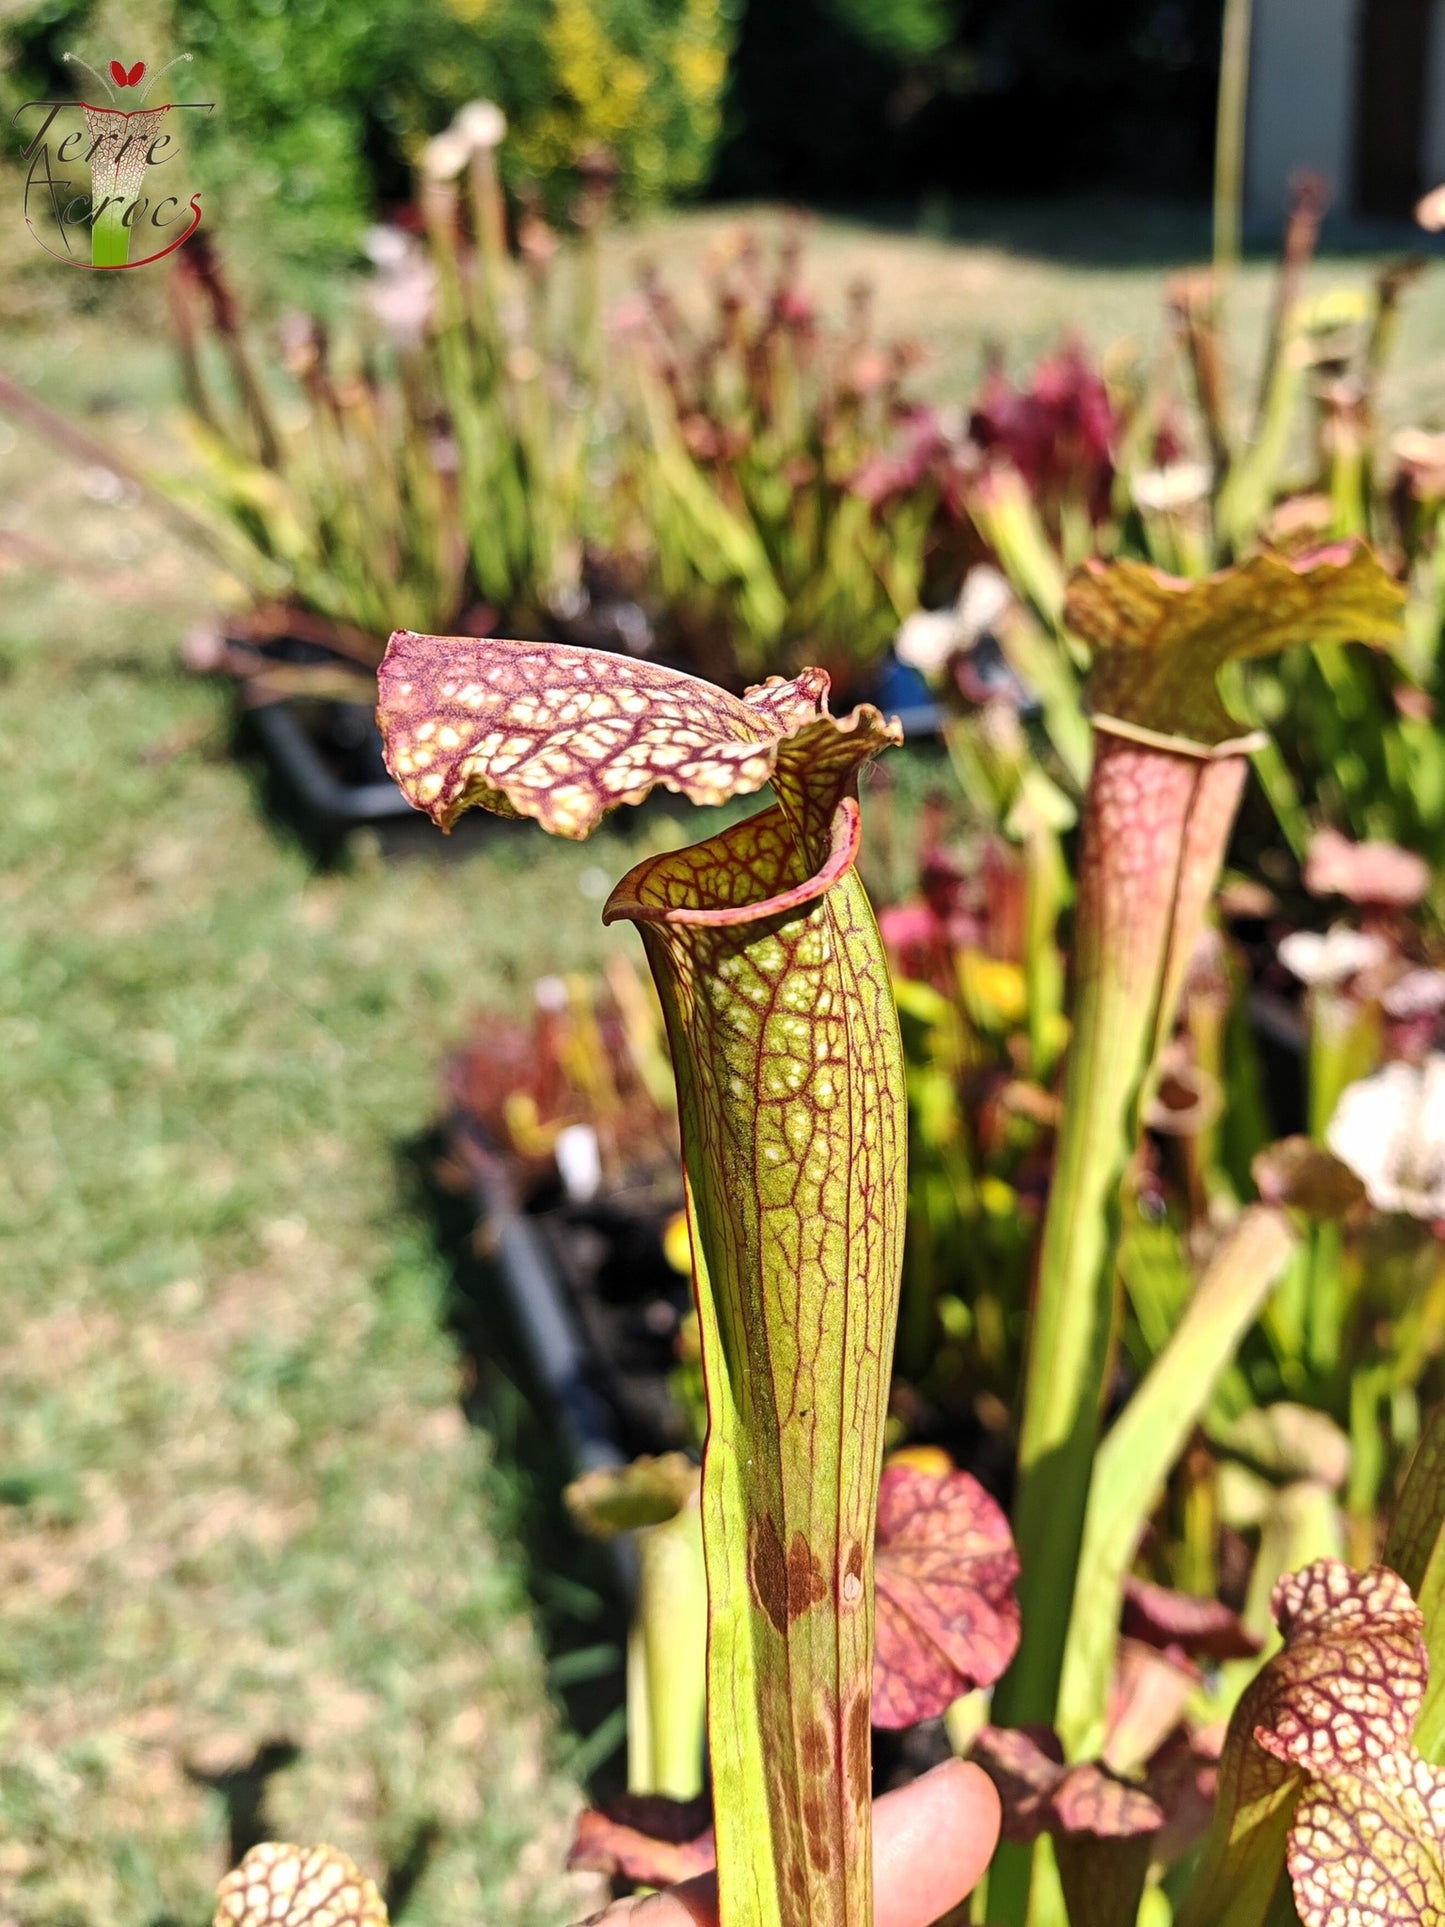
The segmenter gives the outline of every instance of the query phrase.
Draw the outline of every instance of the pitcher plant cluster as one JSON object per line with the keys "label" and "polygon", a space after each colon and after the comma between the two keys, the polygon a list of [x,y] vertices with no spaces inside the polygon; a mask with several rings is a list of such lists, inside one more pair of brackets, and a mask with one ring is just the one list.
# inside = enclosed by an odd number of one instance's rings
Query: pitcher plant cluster
{"label": "pitcher plant cluster", "polygon": [[[691,1275],[694,1310],[678,1385],[702,1449],[579,1480],[569,1500],[586,1531],[631,1536],[641,1583],[628,1647],[629,1801],[582,1817],[573,1859],[649,1886],[715,1866],[722,1927],[869,1927],[874,1732],[935,1722],[997,1785],[1005,1833],[971,1917],[1006,1927],[1413,1927],[1445,1919],[1445,1406],[1445,1060],[1436,878],[1445,859],[1445,756],[1438,734],[1445,450],[1417,431],[1384,451],[1377,397],[1409,271],[1341,304],[1305,294],[1322,199],[1300,186],[1251,404],[1229,388],[1221,286],[1184,276],[1168,290],[1173,359],[1093,361],[1069,343],[1021,385],[993,365],[963,427],[915,400],[910,347],[878,341],[865,292],[830,326],[803,293],[795,237],[770,262],[747,240],[713,266],[701,321],[652,273],[610,337],[602,321],[599,243],[613,176],[604,153],[582,167],[566,248],[530,199],[503,197],[498,110],[477,102],[419,156],[419,233],[378,232],[366,322],[352,339],[297,321],[272,368],[204,238],[185,249],[171,299],[199,471],[187,480],[132,472],[250,596],[210,655],[267,694],[379,695],[388,770],[444,831],[475,806],[575,839],[659,788],[703,807],[769,793],[756,812],[634,867],[612,888],[603,917],[635,925],[650,974],[546,983],[529,1040],[486,1038],[453,1080],[522,1169],[563,1167],[582,1118],[599,1179],[680,1143],[684,1209],[668,1248]],[[896,724],[873,704],[829,708],[898,635],[898,654],[930,682],[973,838],[962,864],[925,808],[915,891],[876,918],[862,879],[864,800],[884,819]],[[223,1884],[218,1923],[383,1923],[380,1895],[342,1854],[270,1843]],[[4,379],[0,403],[86,460],[124,466]],[[1275,1129],[1268,1051],[1289,1040],[1299,1115]],[[495,639],[500,625],[613,646]],[[939,1447],[971,1436],[978,1478]],[[1289,860],[1251,864],[1280,831]],[[653,660],[664,644],[708,679]]]}
{"label": "pitcher plant cluster", "polygon": [[[1229,666],[1293,647],[1398,644],[1404,594],[1368,547],[1349,542],[1301,556],[1267,553],[1191,584],[1128,561],[1082,569],[1066,592],[1069,633],[1089,643],[1090,773],[1083,791],[1068,1000],[1036,1034],[1044,1074],[1061,1065],[1053,1161],[1026,1334],[1011,1521],[973,1477],[918,1447],[888,1458],[889,1394],[909,1213],[910,1080],[884,942],[859,876],[862,772],[900,733],[869,705],[835,719],[821,671],[731,694],[680,672],[570,647],[397,633],[382,667],[380,714],[392,773],[444,829],[475,804],[573,838],[659,785],[704,806],[771,788],[767,807],[687,848],[647,858],[616,884],[603,915],[637,925],[661,1005],[674,1068],[707,1417],[700,1483],[685,1460],[647,1463],[573,1493],[593,1530],[636,1532],[647,1574],[630,1658],[633,1795],[665,1796],[584,1817],[577,1858],[654,1884],[714,1863],[725,1927],[871,1920],[871,1730],[936,1719],[996,1780],[1006,1833],[975,1917],[1004,1923],[1269,1922],[1429,1921],[1445,1903],[1445,1778],[1429,1648],[1445,1643],[1437,1602],[1445,1571],[1444,1419],[1424,1427],[1384,1548],[1309,1543],[1340,1516],[1309,1494],[1325,1453],[1293,1438],[1284,1407],[1230,1404],[1257,1328],[1353,1209],[1368,1180],[1313,1137],[1259,1159],[1253,1204],[1216,1192],[1206,1228],[1173,1253],[1187,1286],[1117,1395],[1127,1277],[1148,1269],[1148,1119],[1181,1108],[1171,1056],[1199,976],[1203,931],[1256,740],[1219,697]],[[1203,1583],[1159,1584],[1149,1548],[1200,1437],[1232,1426],[1234,1449],[1275,1492],[1240,1611]],[[672,1630],[706,1616],[706,1640],[666,1648]],[[705,1700],[710,1799],[703,1792],[696,1727]]]}

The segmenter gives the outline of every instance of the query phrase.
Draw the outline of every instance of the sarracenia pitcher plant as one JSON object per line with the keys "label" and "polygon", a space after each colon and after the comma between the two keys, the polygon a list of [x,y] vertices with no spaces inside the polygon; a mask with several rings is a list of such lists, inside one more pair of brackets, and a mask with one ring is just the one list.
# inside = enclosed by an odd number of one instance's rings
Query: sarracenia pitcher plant
{"label": "sarracenia pitcher plant", "polygon": [[[1026,1371],[1014,1529],[1021,1563],[1022,1646],[995,1699],[999,1724],[1059,1723],[1066,1746],[1102,1724],[1109,1678],[1106,1661],[1063,1708],[1058,1699],[1072,1620],[1089,1605],[1090,1575],[1079,1568],[1115,1315],[1119,1202],[1155,1055],[1170,1031],[1185,972],[1219,871],[1255,744],[1223,707],[1217,681],[1228,664],[1298,644],[1350,641],[1385,644],[1399,637],[1403,593],[1368,548],[1344,545],[1295,560],[1267,552],[1201,582],[1177,581],[1141,563],[1093,564],[1076,574],[1065,602],[1065,624],[1094,647],[1087,696],[1094,737],[1094,766],[1084,807],[1074,946],[1073,1026],[1053,1181],[1042,1239]],[[1016,1848],[1001,1855],[990,1891],[990,1919],[1021,1925],[1027,1912],[1028,1863]]]}
{"label": "sarracenia pitcher plant", "polygon": [[905,1211],[906,1102],[898,1027],[883,948],[855,863],[860,834],[857,774],[900,731],[867,706],[840,720],[827,713],[828,677],[817,669],[734,696],[673,670],[568,647],[430,637],[395,635],[381,671],[379,713],[390,769],[408,796],[446,829],[471,804],[533,818],[552,833],[583,838],[615,804],[640,802],[657,783],[705,805],[772,785],[773,805],[697,845],[643,861],[616,886],[604,916],[638,923],[665,1011],[677,1082],[709,1417],[701,1503],[709,1598],[709,1723],[721,1914],[725,1927],[866,1927],[871,1920],[870,1755],[875,1520]]}

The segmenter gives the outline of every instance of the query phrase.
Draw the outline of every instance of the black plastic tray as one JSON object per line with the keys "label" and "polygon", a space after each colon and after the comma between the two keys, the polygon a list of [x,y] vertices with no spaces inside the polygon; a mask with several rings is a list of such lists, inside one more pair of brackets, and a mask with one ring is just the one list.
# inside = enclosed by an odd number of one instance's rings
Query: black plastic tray
{"label": "black plastic tray", "polygon": [[[465,1115],[453,1113],[446,1136],[466,1167],[471,1192],[526,1370],[548,1413],[575,1477],[594,1470],[618,1467],[628,1462],[619,1421],[595,1381],[595,1368],[541,1223],[521,1209],[506,1163]],[[637,1586],[636,1554],[628,1539],[619,1536],[604,1546],[624,1595],[630,1602]]]}

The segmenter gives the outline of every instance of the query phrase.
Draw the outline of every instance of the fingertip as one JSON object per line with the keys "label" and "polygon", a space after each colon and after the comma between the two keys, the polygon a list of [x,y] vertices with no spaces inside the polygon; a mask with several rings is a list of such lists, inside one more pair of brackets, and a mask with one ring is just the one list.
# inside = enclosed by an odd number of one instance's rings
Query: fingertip
{"label": "fingertip", "polygon": [[989,1864],[998,1841],[1001,1818],[1000,1800],[992,1781],[975,1763],[951,1760],[909,1786],[879,1801],[875,1811],[877,1927],[923,1927],[954,1908],[977,1884]]}
{"label": "fingertip", "polygon": [[936,1770],[955,1792],[955,1797],[966,1805],[972,1817],[972,1823],[982,1827],[991,1827],[996,1832],[1001,1827],[1002,1813],[1000,1797],[995,1783],[981,1767],[972,1761],[950,1760]]}
{"label": "fingertip", "polygon": [[1000,1798],[994,1782],[984,1770],[974,1762],[954,1759],[945,1762],[923,1778],[938,1806],[938,1820],[951,1834],[987,1844],[977,1871],[980,1876],[991,1857],[1001,1827],[1002,1813]]}

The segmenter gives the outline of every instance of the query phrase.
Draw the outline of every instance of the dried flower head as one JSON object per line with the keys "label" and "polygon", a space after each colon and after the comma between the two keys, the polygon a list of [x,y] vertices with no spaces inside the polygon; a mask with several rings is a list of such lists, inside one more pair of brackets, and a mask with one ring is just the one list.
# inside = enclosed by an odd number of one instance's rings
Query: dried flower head
{"label": "dried flower head", "polygon": [[388,1912],[374,1881],[364,1875],[347,1855],[329,1846],[304,1847],[267,1841],[254,1847],[219,1885],[213,1927],[387,1927]]}

